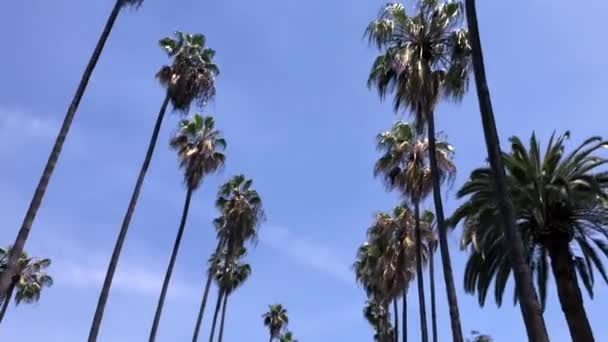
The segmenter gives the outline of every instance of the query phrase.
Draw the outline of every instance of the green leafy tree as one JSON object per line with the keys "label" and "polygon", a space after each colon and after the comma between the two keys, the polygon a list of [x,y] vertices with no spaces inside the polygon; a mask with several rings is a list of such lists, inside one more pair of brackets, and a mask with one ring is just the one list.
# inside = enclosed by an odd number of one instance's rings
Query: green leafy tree
{"label": "green leafy tree", "polygon": [[[14,297],[15,305],[23,303],[29,304],[38,302],[43,288],[52,286],[53,282],[52,277],[47,274],[46,270],[51,264],[51,260],[47,258],[29,258],[25,252],[23,252],[17,263],[17,274],[13,277],[7,293],[2,302],[2,306],[0,309],[0,322],[2,321],[8,308],[9,304]],[[6,273],[8,258],[11,248],[0,248],[0,274]]]}
{"label": "green leafy tree", "polygon": [[[597,155],[598,150],[608,147],[608,142],[598,137],[589,138],[571,152],[566,154],[565,145],[569,133],[557,137],[552,136],[543,154],[536,136],[532,134],[528,149],[518,137],[511,138],[511,152],[503,155],[506,171],[508,192],[513,201],[517,226],[525,244],[528,267],[534,275],[542,306],[545,306],[549,271],[553,273],[562,310],[565,315],[572,339],[576,341],[594,341],[593,334],[587,318],[579,285],[579,279],[592,297],[595,268],[604,280],[608,280],[600,255],[608,256],[608,210],[606,206],[608,182],[608,172],[598,169],[608,161]],[[453,215],[453,223],[463,222],[462,245],[471,251],[465,270],[465,291],[472,293],[477,292],[480,304],[483,305],[490,286],[494,284],[495,300],[500,306],[506,285],[512,271],[505,235],[501,226],[492,170],[486,166],[473,171],[469,179],[458,192],[458,197],[468,197]]]}
{"label": "green leafy tree", "polygon": [[290,331],[286,331],[282,336],[281,334],[279,341],[282,342],[298,342],[298,340],[293,337],[293,333]]}
{"label": "green leafy tree", "polygon": [[216,51],[205,47],[206,37],[201,34],[191,34],[177,31],[175,34],[176,40],[168,37],[160,40],[160,46],[172,60],[171,65],[163,66],[157,74],[158,80],[166,90],[165,97],[160,108],[146,154],[137,179],[129,204],[123,220],[109,264],[99,298],[89,335],[88,342],[96,342],[110,289],[120,255],[137,202],[157,141],[163,119],[169,104],[178,112],[187,113],[192,103],[196,103],[199,107],[203,107],[215,95],[215,78],[219,73],[217,66],[212,61]]}
{"label": "green leafy tree", "polygon": [[227,145],[221,134],[215,127],[214,119],[210,116],[205,117],[195,114],[191,120],[183,120],[178,131],[170,142],[170,146],[177,151],[180,168],[184,170],[184,182],[187,188],[185,201],[181,219],[171,256],[164,280],[149,338],[150,342],[155,340],[165,298],[185,228],[192,195],[194,191],[198,189],[205,176],[214,172],[223,167],[226,156],[222,153]]}
{"label": "green leafy tree", "polygon": [[[429,145],[428,140],[418,134],[412,126],[405,122],[397,121],[390,130],[377,135],[377,148],[382,154],[376,163],[374,172],[376,176],[382,176],[388,190],[399,190],[403,197],[410,200],[414,206],[414,214],[416,234],[417,272],[422,341],[428,341],[428,333],[426,315],[426,309],[423,278],[422,273],[422,255],[423,243],[421,235],[420,218],[420,203],[430,194],[433,186],[429,161]],[[453,150],[451,145],[441,140],[436,142],[436,153],[438,165],[439,176],[442,180],[451,179],[455,176],[456,168],[452,160]]]}
{"label": "green leafy tree", "polygon": [[393,329],[390,322],[390,313],[385,305],[372,298],[367,300],[363,309],[363,315],[373,328],[375,332],[374,335],[374,341],[381,342],[394,342]]}
{"label": "green leafy tree", "polygon": [[271,304],[268,311],[262,315],[264,325],[268,328],[270,335],[269,341],[271,342],[276,339],[279,339],[282,331],[286,328],[289,322],[287,311],[281,304]]}
{"label": "green leafy tree", "polygon": [[436,150],[434,112],[439,101],[443,99],[459,101],[468,89],[468,72],[470,60],[467,31],[462,28],[462,5],[455,1],[421,0],[415,13],[408,13],[404,5],[397,3],[390,3],[383,8],[377,19],[369,24],[366,33],[371,43],[375,44],[381,52],[373,64],[368,81],[368,85],[377,89],[381,98],[392,94],[395,112],[404,109],[414,114],[417,131],[422,132],[426,126],[429,148],[429,162],[439,237],[439,242],[450,314],[453,339],[456,342],[463,342],[461,326],[451,263],[449,254],[440,185],[441,181]]}
{"label": "green leafy tree", "polygon": [[0,277],[0,298],[5,296],[12,282],[12,278],[17,272],[17,262],[24,250],[26,241],[28,237],[38,211],[40,207],[51,178],[54,171],[67,136],[81,100],[106,43],[114,26],[116,20],[121,10],[127,7],[139,7],[143,2],[143,0],[116,0],[116,1],[99,39],[86,67],[76,91],[65,116],[61,127],[34,193],[33,197],[30,203],[8,259],[7,264],[8,271],[3,273]]}
{"label": "green leafy tree", "polygon": [[522,239],[516,226],[513,204],[509,199],[504,167],[501,157],[501,150],[492,107],[491,99],[486,77],[476,11],[475,0],[467,0],[465,1],[473,68],[483,128],[488,155],[488,160],[494,175],[493,179],[498,203],[498,208],[504,231],[504,236],[510,255],[516,285],[519,290],[518,295],[521,309],[529,340],[536,342],[548,342],[549,340],[541,308],[533,286],[532,278],[526,264]]}
{"label": "green leafy tree", "polygon": [[[253,186],[253,181],[241,174],[234,176],[220,186],[215,204],[222,215],[214,220],[214,224],[218,238],[218,242],[215,253],[218,254],[224,247],[229,253],[233,253],[230,249],[240,246],[244,246],[245,242],[250,241],[255,242],[257,238],[257,230],[260,224],[264,221],[265,217],[261,197],[257,191]],[[210,266],[206,283],[193,335],[193,342],[197,341],[203,318],[213,277],[213,261],[210,259]]]}

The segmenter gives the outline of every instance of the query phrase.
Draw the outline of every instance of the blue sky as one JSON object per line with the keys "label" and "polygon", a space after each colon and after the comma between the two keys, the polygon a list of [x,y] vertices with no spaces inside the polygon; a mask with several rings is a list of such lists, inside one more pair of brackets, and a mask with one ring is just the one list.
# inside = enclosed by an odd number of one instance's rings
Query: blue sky
{"label": "blue sky", "polygon": [[[372,175],[375,133],[387,128],[396,118],[390,107],[365,88],[366,75],[375,52],[361,38],[364,27],[383,2],[338,0],[280,1],[199,0],[147,1],[139,11],[122,12],[87,90],[26,248],[34,255],[52,257],[55,286],[44,293],[38,305],[11,308],[0,329],[0,340],[76,342],[86,338],[104,272],[163,94],[153,75],[167,59],[155,43],[176,29],[207,34],[209,46],[217,50],[216,60],[221,69],[216,101],[208,107],[229,143],[224,173],[208,177],[196,195],[160,329],[158,341],[184,341],[190,338],[203,284],[204,264],[215,240],[209,221],[217,214],[212,204],[219,183],[241,171],[253,179],[265,202],[268,220],[260,229],[260,242],[247,258],[254,270],[248,282],[230,300],[225,341],[263,341],[267,335],[260,318],[269,303],[282,302],[289,310],[292,331],[302,341],[370,341],[372,332],[362,318],[363,292],[355,284],[349,267],[374,211],[389,209],[397,202]],[[479,1],[479,13],[489,79],[502,140],[514,134],[527,137],[534,128],[545,139],[552,131],[572,130],[574,143],[593,134],[605,134],[606,44],[602,34],[608,4],[599,0],[587,0],[584,6],[573,6],[565,1],[519,0],[511,1]],[[12,1],[3,6],[0,32],[4,32],[0,94],[0,241],[6,245],[13,240],[70,99],[112,5],[112,1]],[[124,249],[104,319],[100,342],[144,341],[148,331],[180,215],[184,192],[175,157],[166,144],[179,117],[168,116]],[[445,192],[448,213],[455,208],[454,191],[486,157],[474,91],[460,105],[444,104],[437,111],[438,129],[444,131],[456,148],[459,174],[454,190]],[[458,230],[450,238],[464,331],[475,329],[493,334],[497,342],[525,341],[525,332],[518,309],[507,304],[499,310],[491,301],[482,309],[461,288],[465,255],[458,250]],[[601,319],[608,290],[598,280],[595,302],[586,298],[587,311],[598,340],[608,336],[608,328]],[[568,332],[552,285],[546,317],[553,342],[569,341]],[[438,291],[440,341],[449,341],[450,330],[443,286]],[[418,340],[416,290],[410,291],[410,338]],[[209,321],[205,323],[202,337],[208,333]],[[444,281],[438,271],[438,285]]]}

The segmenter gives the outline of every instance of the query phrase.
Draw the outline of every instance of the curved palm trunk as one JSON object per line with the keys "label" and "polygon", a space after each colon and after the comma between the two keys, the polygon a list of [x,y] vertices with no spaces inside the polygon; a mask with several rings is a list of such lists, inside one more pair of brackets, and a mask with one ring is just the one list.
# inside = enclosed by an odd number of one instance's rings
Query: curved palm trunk
{"label": "curved palm trunk", "polygon": [[395,325],[394,332],[394,341],[397,342],[399,341],[399,320],[398,316],[399,316],[397,299],[396,297],[393,301],[393,309],[395,317],[394,318],[394,327]]}
{"label": "curved palm trunk", "polygon": [[402,342],[407,342],[407,301],[408,285],[406,285],[403,290],[402,305]]}
{"label": "curved palm trunk", "polygon": [[415,228],[416,250],[416,257],[417,279],[418,290],[419,306],[420,315],[421,335],[421,340],[424,342],[428,342],[428,333],[426,313],[425,295],[424,288],[424,283],[422,267],[422,246],[420,226],[420,212],[419,203],[417,200],[414,204],[415,210]]}
{"label": "curved palm trunk", "polygon": [[212,324],[212,328],[210,334],[209,342],[213,342],[213,338],[214,338],[218,315],[223,296],[224,294],[221,288],[218,292],[218,296],[214,315]]}
{"label": "curved palm trunk", "polygon": [[505,240],[508,247],[521,309],[529,340],[533,342],[545,342],[549,341],[540,305],[534,289],[532,279],[527,265],[525,261],[523,245],[520,233],[516,227],[513,205],[508,195],[504,167],[501,157],[501,151],[488,87],[486,79],[485,70],[477,20],[477,14],[474,0],[465,0],[466,10],[470,41],[472,47],[473,67],[484,133],[490,163],[494,176],[494,184],[496,191],[496,197],[500,211]]}
{"label": "curved palm trunk", "polygon": [[12,298],[13,293],[16,286],[16,282],[12,282],[10,286],[9,287],[6,297],[4,299],[1,310],[0,311],[0,323],[1,323],[4,317],[10,302]]}
{"label": "curved palm trunk", "polygon": [[[207,301],[212,281],[212,276],[209,272],[207,279],[204,292],[195,327],[193,335],[192,342],[197,342],[200,329],[202,322]],[[218,241],[218,244],[216,248],[216,253],[219,253],[222,243],[221,241]]]}
{"label": "curved palm trunk", "polygon": [[167,93],[157,117],[155,126],[151,138],[146,155],[139,174],[127,211],[123,220],[121,228],[113,251],[100,295],[88,338],[88,342],[96,342],[104,312],[105,307],[111,286],[113,278],[128,229],[143,183],[147,171],[152,157],[161,126],[169,101],[169,97]]}
{"label": "curved palm trunk", "polygon": [[594,342],[593,333],[584,308],[583,300],[577,280],[573,260],[568,241],[564,239],[554,239],[547,245],[548,253],[550,257],[552,270],[557,286],[559,300],[567,321],[572,340],[576,342]]}
{"label": "curved palm trunk", "polygon": [[33,196],[15,241],[10,251],[6,270],[0,277],[0,298],[4,296],[11,284],[11,279],[16,273],[16,266],[18,258],[22,255],[26,241],[36,216],[37,212],[40,207],[51,177],[53,173],[69,131],[73,120],[90,78],[98,61],[120,11],[122,6],[122,0],[117,0],[83,74],[75,94],[64,118],[63,122]]}
{"label": "curved palm trunk", "polygon": [[165,276],[154,319],[149,338],[150,342],[155,341],[157,331],[166,295],[177,256],[183,235],[185,228],[193,190],[190,187],[187,191],[183,210],[179,228],[174,245],[170,260]]}
{"label": "curved palm trunk", "polygon": [[224,296],[224,300],[223,300],[221,317],[220,324],[220,328],[219,333],[218,342],[222,342],[223,338],[223,334],[224,328],[225,318],[227,302],[229,294],[227,292]]}
{"label": "curved palm trunk", "polygon": [[439,235],[439,242],[446,290],[447,294],[452,332],[453,342],[463,342],[462,330],[461,325],[452,269],[447,240],[447,234],[441,196],[441,191],[436,154],[435,128],[434,123],[434,115],[431,110],[426,117],[428,126],[427,129],[429,144],[429,162],[431,170],[431,176],[433,184],[433,196],[437,223]]}
{"label": "curved palm trunk", "polygon": [[431,296],[431,312],[432,326],[433,342],[438,342],[437,329],[436,305],[435,288],[434,264],[434,248],[430,248],[429,251],[430,252],[429,257],[429,273]]}

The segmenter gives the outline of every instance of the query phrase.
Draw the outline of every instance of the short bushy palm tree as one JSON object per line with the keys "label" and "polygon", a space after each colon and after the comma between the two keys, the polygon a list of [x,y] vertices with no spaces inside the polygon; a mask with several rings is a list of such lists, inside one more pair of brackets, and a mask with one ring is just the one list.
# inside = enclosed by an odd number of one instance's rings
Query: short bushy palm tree
{"label": "short bushy palm tree", "polygon": [[223,167],[225,160],[223,151],[226,147],[226,143],[221,134],[215,127],[214,119],[210,116],[204,117],[196,114],[189,120],[183,120],[178,131],[170,142],[170,146],[177,151],[180,167],[184,172],[184,182],[187,188],[184,206],[176,238],[162,287],[149,338],[150,342],[155,340],[165,298],[183,235],[193,192],[198,189],[205,176],[214,172]]}
{"label": "short bushy palm tree", "polygon": [[390,314],[387,308],[382,304],[372,298],[367,300],[363,309],[363,315],[373,328],[374,330],[374,341],[381,342],[391,342],[394,340],[393,333],[393,328],[390,322]]}
{"label": "short bushy palm tree", "polygon": [[[243,246],[246,241],[250,241],[255,242],[257,238],[257,230],[260,224],[264,221],[265,217],[261,197],[257,191],[253,186],[253,181],[241,174],[233,177],[219,187],[216,203],[216,206],[222,215],[214,220],[214,224],[218,238],[218,243],[216,249],[216,254],[225,248],[230,255],[235,251],[234,247]],[[208,276],[193,335],[193,342],[197,341],[201,326],[213,277],[213,272],[208,272]],[[212,262],[209,266],[213,266]]]}
{"label": "short bushy palm tree", "polygon": [[12,282],[11,278],[16,274],[17,270],[16,264],[25,247],[25,244],[35,219],[37,212],[41,205],[50,180],[55,168],[72,123],[91,76],[95,68],[120,12],[123,8],[130,7],[139,7],[143,2],[143,0],[116,0],[113,8],[107,21],[100,37],[85,69],[75,94],[65,116],[61,127],[43,171],[14,243],[11,254],[8,259],[8,272],[5,272],[0,278],[0,298],[4,297],[8,290]]}
{"label": "short bushy palm tree", "polygon": [[[377,148],[383,153],[376,163],[374,171],[376,176],[382,176],[386,185],[389,190],[399,190],[404,199],[408,199],[413,203],[416,234],[417,270],[421,331],[422,341],[428,341],[428,335],[424,286],[422,271],[422,254],[423,244],[420,232],[420,203],[432,190],[432,180],[429,162],[429,145],[428,140],[418,134],[412,126],[405,122],[397,121],[390,130],[377,135]],[[453,153],[453,147],[446,142],[440,140],[435,143],[439,177],[442,181],[453,179],[457,171],[452,159]]]}
{"label": "short bushy palm tree", "polygon": [[298,342],[298,340],[293,337],[293,333],[291,331],[287,331],[282,335],[280,337],[279,342]]}
{"label": "short bushy palm tree", "polygon": [[132,195],[119,232],[106,274],[89,334],[88,342],[96,342],[107,300],[124,241],[131,221],[156,144],[164,116],[170,101],[175,111],[187,113],[192,103],[196,103],[199,107],[203,107],[215,95],[215,77],[220,73],[217,67],[213,62],[215,51],[205,46],[206,40],[203,34],[191,34],[177,31],[175,35],[177,39],[164,38],[159,41],[160,46],[172,60],[171,65],[163,66],[157,74],[157,78],[166,90],[165,97],[160,108],[146,154],[137,179]]}
{"label": "short bushy palm tree", "polygon": [[[608,210],[606,206],[608,183],[608,172],[598,169],[607,164],[608,160],[597,155],[598,150],[608,146],[608,142],[598,137],[589,138],[571,152],[566,154],[565,145],[570,133],[558,137],[552,136],[544,152],[533,133],[527,148],[518,137],[511,138],[511,152],[503,155],[506,171],[508,192],[513,201],[517,226],[522,237],[530,270],[536,277],[536,284],[543,307],[546,300],[546,290],[549,271],[553,273],[561,306],[567,320],[572,339],[576,341],[594,341],[593,335],[584,307],[579,285],[579,279],[592,297],[595,268],[604,280],[608,281],[600,255],[608,256]],[[468,293],[477,291],[480,304],[484,304],[486,296],[493,282],[496,302],[500,305],[506,284],[512,271],[506,240],[500,223],[492,170],[486,166],[473,171],[470,178],[458,192],[458,197],[467,197],[467,201],[458,208],[453,217],[454,224],[463,221],[462,245],[471,252],[465,271],[465,289]]]}
{"label": "short bushy palm tree", "polygon": [[434,111],[439,101],[443,99],[459,101],[468,89],[468,71],[470,63],[470,54],[467,31],[462,28],[462,5],[455,1],[421,0],[415,13],[408,13],[404,5],[397,3],[390,3],[383,8],[377,19],[369,24],[366,33],[371,43],[375,44],[381,52],[374,62],[368,81],[368,85],[377,89],[381,98],[392,94],[395,112],[403,108],[414,115],[417,131],[422,132],[426,126],[429,148],[429,161],[439,236],[439,241],[447,295],[449,304],[453,338],[455,342],[463,342],[460,319],[447,240],[441,196],[439,168],[436,153]]}
{"label": "short bushy palm tree", "polygon": [[[10,302],[13,297],[16,305],[23,303],[28,304],[38,302],[43,288],[52,286],[53,282],[52,277],[47,274],[46,270],[51,264],[51,260],[47,258],[31,258],[24,252],[18,260],[17,265],[17,274],[13,277],[7,293],[2,302],[2,306],[0,309],[0,322],[3,320]],[[11,248],[0,248],[0,274],[6,272],[8,258]]]}
{"label": "short bushy palm tree", "polygon": [[269,310],[262,316],[264,325],[268,328],[270,336],[269,342],[275,339],[279,339],[282,331],[286,328],[289,322],[287,311],[281,304],[273,304],[269,306]]}

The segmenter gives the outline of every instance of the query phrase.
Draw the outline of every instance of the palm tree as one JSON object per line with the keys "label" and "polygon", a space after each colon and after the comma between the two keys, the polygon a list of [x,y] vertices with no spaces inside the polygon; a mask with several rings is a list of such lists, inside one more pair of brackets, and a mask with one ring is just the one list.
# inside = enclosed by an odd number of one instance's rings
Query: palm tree
{"label": "palm tree", "polygon": [[[585,141],[570,153],[565,153],[565,143],[570,134],[566,133],[558,137],[552,136],[543,155],[534,133],[527,149],[518,137],[511,137],[511,152],[503,155],[506,170],[507,190],[513,201],[518,229],[523,238],[529,270],[536,275],[536,283],[542,307],[545,306],[547,280],[550,266],[554,276],[561,307],[568,323],[572,339],[576,341],[594,341],[593,334],[587,318],[579,286],[578,279],[582,282],[589,294],[593,295],[593,269],[596,268],[608,283],[608,277],[598,255],[598,251],[608,256],[608,209],[605,205],[608,195],[608,172],[599,170],[608,160],[596,155],[599,149],[608,147],[608,142],[599,137],[593,137]],[[489,167],[483,167],[473,171],[470,178],[457,193],[459,197],[468,197],[453,215],[453,225],[464,222],[462,241],[463,247],[469,247],[471,253],[465,269],[465,290],[472,293],[477,289],[480,305],[484,304],[486,295],[494,279],[495,300],[500,306],[506,283],[513,268],[507,248],[508,242],[499,219],[499,201],[495,194],[494,173]]]}
{"label": "palm tree", "polygon": [[118,235],[101,291],[90,331],[88,341],[95,342],[98,335],[105,307],[118,261],[147,171],[151,160],[164,116],[170,101],[174,110],[185,113],[189,110],[191,104],[195,102],[199,107],[203,107],[215,95],[215,78],[219,71],[216,65],[212,61],[216,51],[205,47],[205,36],[201,34],[190,34],[177,31],[176,39],[166,38],[161,39],[159,43],[161,47],[173,60],[171,65],[163,66],[157,74],[157,78],[166,89],[166,94],[157,117],[149,145]]}
{"label": "palm tree", "polygon": [[291,331],[287,331],[282,335],[280,337],[279,342],[298,342],[298,340],[293,337],[293,333]]}
{"label": "palm tree", "polygon": [[289,322],[287,314],[287,310],[280,304],[271,304],[269,308],[268,312],[264,313],[263,318],[264,325],[269,329],[270,337],[269,341],[271,342],[275,339],[279,339],[281,333],[287,326]]}
{"label": "palm tree", "polygon": [[[239,263],[237,258],[236,262],[234,257],[232,257],[232,261],[228,262],[226,266],[217,274],[217,278],[218,284],[222,290],[223,294],[223,300],[219,334],[218,342],[222,342],[223,338],[224,325],[227,305],[229,296],[233,292],[245,282],[251,273],[251,268],[249,264],[243,264]],[[241,258],[245,253],[245,249],[241,247],[238,258]]]}
{"label": "palm tree", "polygon": [[[219,253],[224,246],[243,246],[245,241],[251,241],[255,242],[257,238],[257,229],[265,218],[261,198],[259,194],[253,186],[253,181],[241,174],[234,176],[222,185],[218,191],[216,206],[221,211],[221,216],[214,220],[214,225],[216,229],[218,237],[218,243],[215,254]],[[207,280],[193,335],[193,342],[197,341],[210,289],[213,272],[209,271]]]}
{"label": "palm tree", "polygon": [[437,249],[437,234],[434,225],[435,218],[433,213],[427,210],[423,214],[421,220],[423,225],[429,229],[429,236],[426,242],[428,250],[430,288],[431,294],[431,314],[433,342],[437,342],[438,340],[437,320],[436,311],[435,279],[434,264],[434,256]]}
{"label": "palm tree", "polygon": [[390,314],[386,306],[380,303],[373,298],[368,298],[363,309],[363,314],[366,319],[374,329],[375,332],[374,337],[374,341],[381,342],[389,342],[393,341],[393,328],[390,323]]}
{"label": "palm tree", "polygon": [[77,110],[86,88],[117,18],[122,9],[128,7],[139,7],[143,2],[143,0],[116,0],[115,4],[106,23],[101,35],[85,69],[75,94],[64,118],[63,122],[48,159],[31,201],[19,230],[8,260],[8,271],[3,273],[0,279],[0,298],[4,297],[7,293],[12,281],[12,277],[17,273],[17,262],[24,250],[25,244],[40,206],[53,173]]}
{"label": "palm tree", "polygon": [[[17,263],[17,274],[13,277],[7,294],[3,300],[0,310],[0,323],[3,319],[13,296],[16,305],[23,303],[29,304],[37,302],[40,298],[41,292],[43,288],[52,286],[53,282],[52,277],[47,274],[46,270],[51,264],[51,260],[47,258],[29,258],[25,252],[23,252]],[[6,272],[7,261],[11,248],[0,248],[0,274]]]}
{"label": "palm tree", "polygon": [[504,167],[501,157],[501,151],[489,90],[487,83],[477,19],[475,0],[465,0],[466,10],[472,56],[472,62],[480,109],[489,162],[494,175],[496,195],[499,205],[500,216],[505,232],[505,240],[510,251],[510,256],[519,297],[520,305],[529,340],[536,342],[545,342],[549,341],[541,308],[534,290],[531,276],[528,270],[524,256],[523,242],[516,226],[513,204],[508,196],[507,186]]}
{"label": "palm tree", "polygon": [[462,8],[461,3],[451,0],[440,4],[437,0],[420,0],[417,13],[409,16],[404,5],[397,3],[387,4],[377,18],[369,24],[365,35],[382,51],[374,63],[368,81],[368,85],[377,89],[382,99],[389,93],[394,94],[394,110],[398,111],[403,108],[415,115],[417,131],[422,132],[426,126],[429,148],[429,162],[439,234],[439,242],[450,314],[453,339],[456,342],[463,342],[461,326],[452,270],[447,241],[447,235],[441,198],[441,181],[436,152],[434,111],[439,100],[444,99],[459,101],[467,90],[470,59],[467,31],[461,28]]}
{"label": "palm tree", "polygon": [[185,227],[191,200],[192,193],[199,187],[205,176],[218,170],[224,165],[225,157],[222,152],[227,146],[219,131],[215,129],[214,119],[209,116],[205,117],[195,114],[191,120],[183,120],[180,124],[180,129],[170,141],[170,146],[178,152],[180,166],[184,171],[184,179],[187,189],[185,201],[179,228],[163,284],[149,338],[150,342],[155,340],[166,295]]}
{"label": "palm tree", "polygon": [[[432,190],[433,185],[429,163],[429,145],[428,140],[418,134],[411,125],[402,121],[397,121],[390,130],[377,135],[377,148],[383,153],[374,166],[374,175],[383,177],[387,189],[391,190],[398,189],[403,196],[410,199],[414,206],[414,214],[416,234],[417,272],[422,341],[428,341],[428,334],[426,318],[424,287],[422,268],[422,255],[423,243],[421,235],[420,218],[420,202],[427,197]],[[439,177],[443,180],[450,180],[454,178],[456,169],[452,159],[453,149],[451,145],[441,140],[436,143],[436,154],[438,163]]]}

